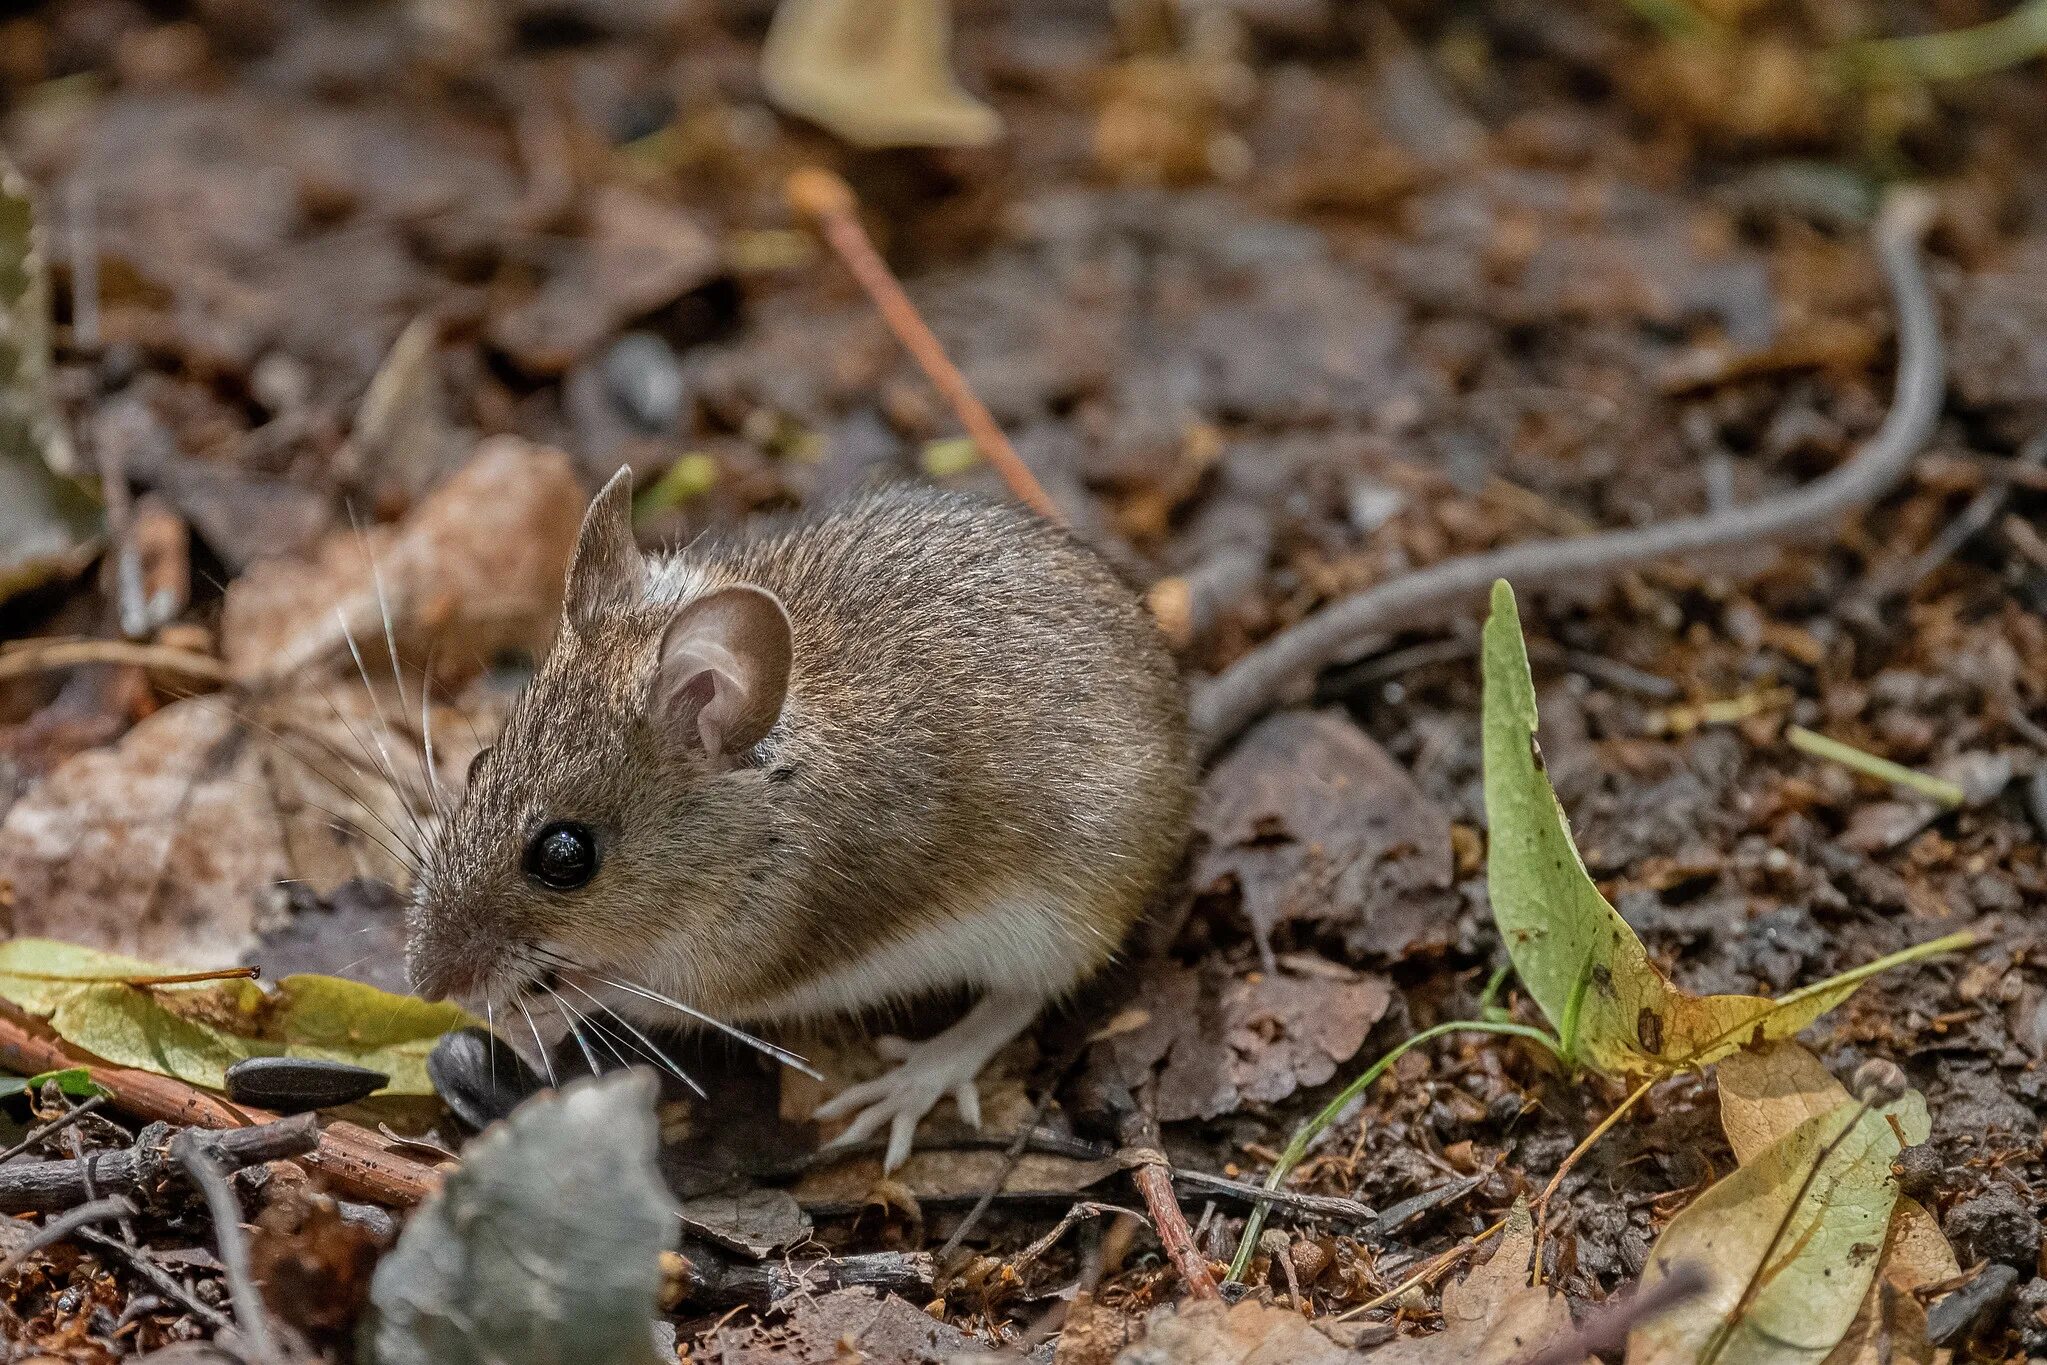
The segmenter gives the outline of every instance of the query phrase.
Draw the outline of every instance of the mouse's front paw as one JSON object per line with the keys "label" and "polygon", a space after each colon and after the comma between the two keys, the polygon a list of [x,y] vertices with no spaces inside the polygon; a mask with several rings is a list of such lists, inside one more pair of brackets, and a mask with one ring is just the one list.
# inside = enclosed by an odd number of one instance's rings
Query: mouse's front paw
{"label": "mouse's front paw", "polygon": [[984,1059],[961,1055],[957,1048],[933,1046],[945,1042],[943,1035],[923,1044],[910,1044],[896,1038],[877,1039],[877,1050],[899,1064],[880,1077],[853,1085],[817,1109],[815,1117],[828,1120],[858,1112],[849,1126],[828,1145],[837,1148],[865,1141],[887,1126],[889,1134],[883,1169],[891,1173],[909,1157],[917,1124],[944,1096],[951,1095],[964,1121],[978,1129],[981,1119],[976,1076]]}

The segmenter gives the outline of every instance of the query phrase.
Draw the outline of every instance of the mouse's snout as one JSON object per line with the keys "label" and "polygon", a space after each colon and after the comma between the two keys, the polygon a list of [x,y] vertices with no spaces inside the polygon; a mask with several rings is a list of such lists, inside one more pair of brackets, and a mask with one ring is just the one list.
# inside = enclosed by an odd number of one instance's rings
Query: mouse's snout
{"label": "mouse's snout", "polygon": [[414,993],[427,1001],[476,999],[489,996],[502,971],[502,955],[497,947],[461,936],[429,929],[414,929],[408,945],[408,975]]}

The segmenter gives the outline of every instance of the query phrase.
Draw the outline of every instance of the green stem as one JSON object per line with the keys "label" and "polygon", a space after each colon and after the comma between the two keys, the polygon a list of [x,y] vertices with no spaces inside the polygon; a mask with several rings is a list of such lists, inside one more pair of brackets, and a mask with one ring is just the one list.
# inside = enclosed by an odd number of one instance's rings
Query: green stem
{"label": "green stem", "polygon": [[1627,7],[1666,38],[1700,38],[1721,39],[1726,35],[1720,24],[1687,0],[1623,0]]}
{"label": "green stem", "polygon": [[1955,783],[1919,772],[1800,726],[1793,725],[1786,728],[1785,736],[1792,746],[1812,755],[1833,761],[1872,778],[1914,791],[1950,808],[1960,807],[1966,800],[1965,791]]}
{"label": "green stem", "polygon": [[2004,16],[1982,24],[1938,34],[1866,41],[1851,46],[1846,54],[1851,66],[1867,74],[1912,76],[1923,80],[1963,80],[1987,74],[2027,61],[2047,51],[2047,0],[2028,0]]}
{"label": "green stem", "polygon": [[[1558,1041],[1539,1028],[1505,1021],[1454,1020],[1432,1026],[1398,1044],[1342,1090],[1324,1108],[1297,1129],[1275,1163],[1264,1184],[1266,1191],[1277,1190],[1305,1155],[1312,1141],[1333,1123],[1342,1110],[1380,1078],[1397,1059],[1416,1046],[1456,1032],[1483,1032],[1521,1037],[1539,1043],[1563,1061]],[[1239,1282],[1248,1269],[1270,1206],[1261,1203],[1253,1206],[1227,1277]]]}

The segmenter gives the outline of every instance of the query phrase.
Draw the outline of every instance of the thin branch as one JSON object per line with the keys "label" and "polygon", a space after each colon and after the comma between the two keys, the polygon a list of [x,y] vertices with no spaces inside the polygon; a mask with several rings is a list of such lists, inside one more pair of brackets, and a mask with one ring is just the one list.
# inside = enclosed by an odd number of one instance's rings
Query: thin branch
{"label": "thin branch", "polygon": [[41,1228],[23,1245],[0,1262],[0,1279],[8,1276],[31,1255],[71,1235],[80,1229],[94,1223],[133,1215],[137,1210],[129,1200],[119,1195],[97,1199],[78,1206],[52,1219]]}
{"label": "thin branch", "polygon": [[104,1096],[94,1095],[68,1110],[57,1118],[31,1129],[20,1142],[0,1152],[0,1164],[6,1163],[47,1138],[61,1132],[104,1104]]}
{"label": "thin branch", "polygon": [[226,665],[214,656],[182,648],[134,641],[75,637],[47,637],[18,641],[0,648],[0,679],[88,664],[109,664],[137,666],[218,683],[230,681]]}
{"label": "thin branch", "polygon": [[[86,1070],[119,1110],[147,1119],[210,1129],[232,1129],[270,1122],[279,1116],[261,1109],[230,1105],[217,1097],[172,1078],[145,1071],[111,1065],[69,1045],[11,1003],[0,1001],[0,1067],[25,1075],[75,1068]],[[298,1160],[325,1178],[338,1195],[400,1207],[416,1205],[439,1184],[435,1170],[396,1152],[374,1134],[354,1124],[334,1120],[319,1131],[318,1145]]]}
{"label": "thin branch", "polygon": [[1145,1203],[1159,1241],[1193,1300],[1220,1300],[1221,1294],[1207,1261],[1194,1240],[1173,1189],[1172,1167],[1164,1153],[1155,1119],[1141,1101],[1122,1117],[1122,1137],[1126,1148],[1137,1158],[1130,1175]]}
{"label": "thin branch", "polygon": [[981,454],[1020,501],[1049,521],[1062,525],[1066,520],[947,354],[873,244],[859,218],[854,193],[841,178],[822,168],[806,168],[789,176],[785,194],[796,211],[815,220],[827,242],[868,295],[882,319],[951,408]]}
{"label": "thin branch", "polygon": [[1260,645],[1197,691],[1193,707],[1194,727],[1206,751],[1212,753],[1313,674],[1388,632],[1434,624],[1485,595],[1494,581],[1505,577],[1524,597],[1561,586],[1580,587],[1660,559],[1804,537],[1831,528],[1848,513],[1888,493],[1930,436],[1942,408],[1946,371],[1937,308],[1925,276],[1919,248],[1935,207],[1925,192],[1909,189],[1892,192],[1876,220],[1874,243],[1897,313],[1897,366],[1892,405],[1877,433],[1849,460],[1818,480],[1773,500],[1646,527],[1523,544],[1449,560],[1380,584],[1324,608]]}
{"label": "thin branch", "polygon": [[188,1312],[217,1331],[232,1331],[235,1324],[229,1317],[197,1297],[192,1291],[153,1260],[145,1247],[129,1245],[90,1227],[79,1230],[80,1239],[121,1259],[162,1294],[178,1303]]}
{"label": "thin branch", "polygon": [[267,1314],[253,1280],[248,1240],[241,1221],[241,1206],[227,1178],[208,1150],[203,1136],[189,1129],[171,1140],[170,1153],[205,1197],[214,1225],[216,1243],[230,1290],[230,1304],[255,1361],[266,1365],[279,1359]]}
{"label": "thin branch", "polygon": [[[146,1195],[163,1174],[166,1128],[152,1123],[129,1149],[93,1152],[80,1161],[70,1159],[15,1163],[0,1168],[0,1213],[53,1212],[97,1200],[102,1191]],[[224,1131],[192,1130],[212,1160],[233,1168],[301,1156],[313,1150],[319,1138],[317,1117],[309,1114],[255,1126]]]}

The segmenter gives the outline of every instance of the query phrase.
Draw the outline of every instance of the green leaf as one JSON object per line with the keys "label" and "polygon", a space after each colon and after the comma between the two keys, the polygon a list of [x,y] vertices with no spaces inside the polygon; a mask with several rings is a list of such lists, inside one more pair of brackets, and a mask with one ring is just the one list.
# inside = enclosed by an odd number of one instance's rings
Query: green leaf
{"label": "green leaf", "polygon": [[1489,827],[1488,886],[1492,910],[1513,965],[1532,998],[1559,1030],[1567,1059],[1607,1072],[1654,1076],[1699,1066],[1755,1043],[1791,1037],[1852,994],[1867,977],[1906,962],[1967,946],[1974,936],[1959,933],[1901,952],[1775,1000],[1742,995],[1695,996],[1676,988],[1653,962],[1630,926],[1601,895],[1579,856],[1536,746],[1537,703],[1513,592],[1502,580],[1495,584],[1482,646],[1484,786]]}
{"label": "green leaf", "polygon": [[[1826,1358],[1853,1323],[1878,1267],[1898,1192],[1889,1168],[1903,1146],[1925,1142],[1931,1127],[1923,1097],[1910,1091],[1891,1105],[1865,1113],[1844,1095],[1829,1111],[1806,1118],[1678,1214],[1659,1237],[1643,1280],[1645,1289],[1681,1263],[1693,1263],[1708,1274],[1708,1291],[1637,1330],[1630,1337],[1627,1365],[1690,1365],[1711,1353],[1724,1365],[1815,1365]],[[1761,1265],[1760,1280],[1745,1306],[1741,1299]],[[1754,1070],[1774,1076],[1787,1068],[1769,1064]]]}
{"label": "green leaf", "polygon": [[14,939],[0,945],[0,996],[47,1020],[61,1038],[110,1062],[171,1076],[192,1084],[221,1090],[226,1069],[247,1057],[285,1055],[347,1062],[385,1072],[392,1078],[386,1094],[426,1096],[434,1093],[424,1063],[434,1043],[447,1032],[476,1022],[459,1006],[396,995],[340,978],[305,975],[287,977],[271,992],[249,979],[166,985],[135,985],[130,979],[172,974],[178,970],[52,940]]}
{"label": "green leaf", "polygon": [[37,1093],[48,1083],[55,1082],[64,1095],[74,1098],[88,1098],[106,1093],[92,1078],[84,1068],[69,1068],[61,1070],[43,1072],[31,1077],[0,1077],[0,1097]]}

